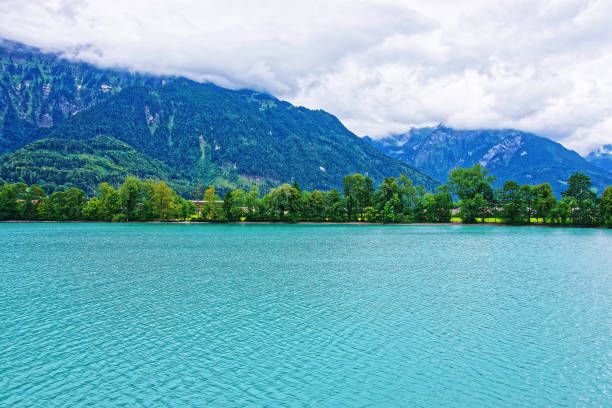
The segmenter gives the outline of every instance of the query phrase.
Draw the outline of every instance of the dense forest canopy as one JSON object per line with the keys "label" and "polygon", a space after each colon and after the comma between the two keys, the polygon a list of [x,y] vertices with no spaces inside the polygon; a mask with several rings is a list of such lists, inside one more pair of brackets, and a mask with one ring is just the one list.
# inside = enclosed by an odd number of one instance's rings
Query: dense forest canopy
{"label": "dense forest canopy", "polygon": [[83,141],[68,139],[45,139],[34,142],[19,150],[0,159],[0,179],[29,184],[38,184],[49,194],[71,187],[76,187],[91,195],[96,192],[99,184],[105,182],[118,187],[130,174],[142,179],[150,178],[164,180],[181,195],[187,195],[192,185],[184,175],[177,172],[164,163],[138,152],[128,145],[109,136],[97,136]]}
{"label": "dense forest canopy", "polygon": [[549,185],[520,185],[513,181],[505,181],[503,188],[492,189],[491,184],[495,179],[484,167],[476,165],[468,169],[458,168],[451,171],[447,183],[439,187],[435,193],[428,193],[422,185],[417,186],[406,175],[385,178],[377,190],[374,186],[373,180],[361,174],[346,175],[342,181],[342,191],[337,189],[306,191],[296,182],[275,187],[262,197],[256,185],[247,190],[239,188],[227,191],[222,198],[211,184],[207,189],[196,190],[198,200],[190,201],[183,199],[163,181],[142,180],[129,175],[118,189],[105,182],[100,184],[96,195],[88,199],[84,191],[74,187],[47,196],[41,186],[22,183],[4,184],[0,189],[0,220],[20,220],[162,221],[179,220],[221,222],[235,221],[412,223],[416,222],[447,223],[457,217],[464,223],[493,221],[516,225],[533,223],[546,224],[612,227],[612,187],[608,186],[599,198],[593,191],[589,177],[580,173],[573,174],[567,182],[568,187],[558,201]]}

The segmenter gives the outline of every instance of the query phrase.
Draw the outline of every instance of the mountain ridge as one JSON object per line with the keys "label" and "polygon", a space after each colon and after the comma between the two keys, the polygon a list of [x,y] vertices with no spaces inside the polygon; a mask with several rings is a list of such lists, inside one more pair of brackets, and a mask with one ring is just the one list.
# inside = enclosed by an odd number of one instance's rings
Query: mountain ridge
{"label": "mountain ridge", "polygon": [[410,162],[429,174],[444,182],[450,170],[457,167],[470,167],[475,164],[480,164],[489,169],[490,173],[498,178],[498,186],[507,180],[513,180],[521,184],[534,184],[549,183],[558,196],[565,188],[565,181],[575,172],[585,173],[591,177],[597,190],[601,192],[608,185],[612,184],[612,175],[590,163],[576,152],[567,149],[560,144],[544,137],[514,129],[492,129],[458,130],[442,125],[434,127],[412,128],[408,132],[376,140],[366,137],[364,139],[385,154],[403,161]]}
{"label": "mountain ridge", "polygon": [[[183,78],[163,78],[97,68],[84,63],[74,63],[50,54],[37,54],[28,48],[17,57],[6,49],[0,50],[0,154],[13,152],[41,139],[69,139],[81,141],[104,134],[121,141],[145,156],[161,161],[193,183],[213,184],[221,188],[235,188],[258,184],[265,189],[286,182],[297,182],[309,189],[329,189],[340,186],[343,176],[353,173],[364,173],[379,183],[386,177],[405,173],[417,184],[422,184],[430,191],[440,183],[412,166],[384,155],[347,129],[336,117],[324,111],[294,106],[265,93],[249,90],[229,90],[210,83],[199,83]],[[40,118],[52,118],[42,124]]]}
{"label": "mountain ridge", "polygon": [[365,173],[380,183],[384,177],[406,173],[417,183],[431,189],[438,183],[408,164],[403,164],[380,153],[351,132],[334,116],[321,110],[315,111],[295,106],[267,95],[247,90],[233,91],[210,84],[201,84],[185,79],[178,79],[162,88],[131,87],[52,128],[38,130],[38,138],[48,137],[82,139],[101,133],[115,137],[142,152],[196,178],[213,181],[222,174],[223,178],[235,181],[242,177],[254,180],[265,179],[271,184],[296,180],[308,188],[337,188],[343,176],[350,173]]}

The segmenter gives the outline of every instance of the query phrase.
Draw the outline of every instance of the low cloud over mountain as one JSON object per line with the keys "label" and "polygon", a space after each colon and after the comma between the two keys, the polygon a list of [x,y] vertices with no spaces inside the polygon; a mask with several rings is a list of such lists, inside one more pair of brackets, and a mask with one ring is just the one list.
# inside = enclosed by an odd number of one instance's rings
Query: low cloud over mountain
{"label": "low cloud over mountain", "polygon": [[495,2],[481,0],[410,2],[375,1],[295,2],[130,1],[126,2],[7,0],[0,3],[0,35],[104,66],[116,66],[158,74],[177,74],[236,88],[246,87],[267,91],[291,102],[334,112],[355,133],[376,137],[401,132],[413,126],[442,122],[458,128],[517,128],[548,136],[583,154],[611,141],[612,133],[612,30],[609,21],[612,5],[608,0],[558,0]]}

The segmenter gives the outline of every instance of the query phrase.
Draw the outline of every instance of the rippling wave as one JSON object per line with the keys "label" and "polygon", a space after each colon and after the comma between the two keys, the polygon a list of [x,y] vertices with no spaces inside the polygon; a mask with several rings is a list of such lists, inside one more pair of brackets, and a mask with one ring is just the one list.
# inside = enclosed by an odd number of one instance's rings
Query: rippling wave
{"label": "rippling wave", "polygon": [[552,407],[612,407],[612,231],[577,229],[466,227],[267,225],[0,224],[0,407],[87,406],[249,406]]}

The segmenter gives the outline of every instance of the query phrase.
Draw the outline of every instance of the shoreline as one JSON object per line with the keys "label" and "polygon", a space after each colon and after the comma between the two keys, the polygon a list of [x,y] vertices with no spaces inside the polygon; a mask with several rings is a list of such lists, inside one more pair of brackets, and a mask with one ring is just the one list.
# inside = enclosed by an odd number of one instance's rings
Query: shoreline
{"label": "shoreline", "polygon": [[134,221],[120,222],[79,220],[59,221],[46,220],[42,221],[38,220],[1,220],[0,224],[5,223],[73,223],[108,224],[171,224],[194,225],[202,224],[207,225],[213,224],[224,225],[348,225],[371,226],[455,226],[463,227],[466,226],[489,227],[502,227],[561,228],[598,229],[611,229],[603,226],[552,225],[548,224],[531,224],[517,225],[487,222],[483,223],[465,224],[460,222],[440,223],[391,223],[387,224],[379,223],[355,222],[295,222],[295,223],[283,221],[276,222],[270,221],[233,221],[223,222],[201,221]]}

